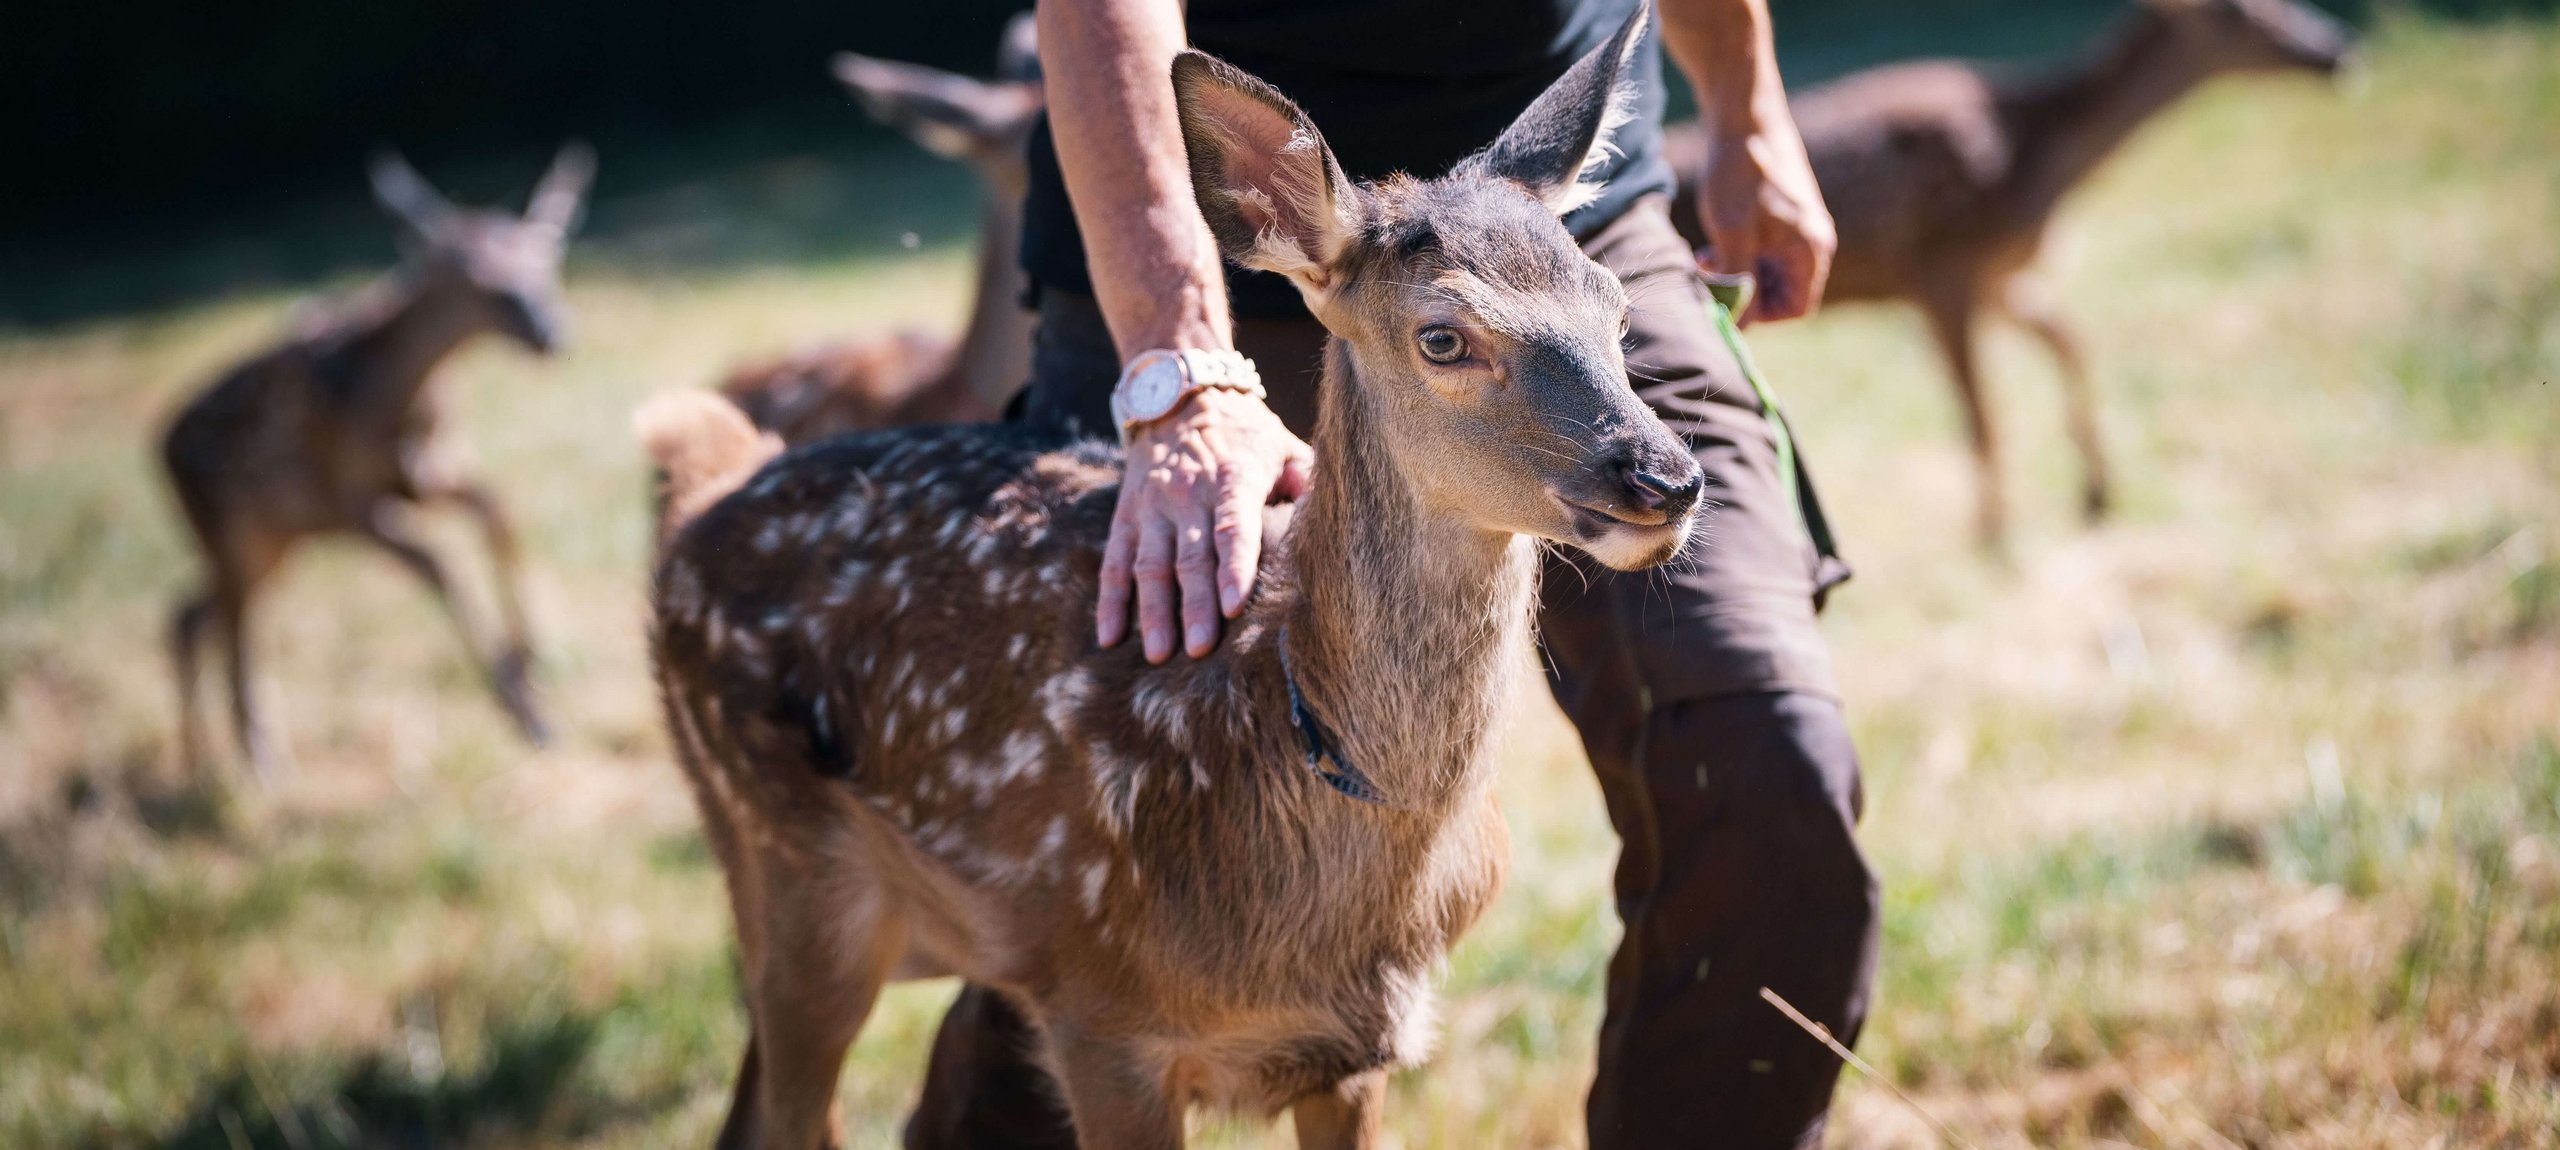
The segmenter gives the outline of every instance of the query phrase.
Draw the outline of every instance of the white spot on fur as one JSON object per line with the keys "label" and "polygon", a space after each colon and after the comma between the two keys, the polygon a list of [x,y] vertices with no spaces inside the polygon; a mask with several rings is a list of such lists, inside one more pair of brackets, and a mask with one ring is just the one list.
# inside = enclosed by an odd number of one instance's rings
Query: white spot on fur
{"label": "white spot on fur", "polygon": [[1132,712],[1140,722],[1164,735],[1169,741],[1178,746],[1187,745],[1188,699],[1168,689],[1160,678],[1150,677],[1139,682],[1132,690]]}
{"label": "white spot on fur", "polygon": [[830,578],[824,602],[830,609],[841,608],[850,603],[862,590],[871,571],[871,565],[864,561],[850,560],[841,564]]}
{"label": "white spot on fur", "polygon": [[1134,822],[1134,812],[1138,794],[1145,784],[1149,768],[1144,761],[1133,762],[1120,759],[1097,747],[1090,752],[1093,808],[1105,832],[1116,838],[1126,838]]}
{"label": "white spot on fur", "polygon": [[667,617],[676,620],[692,620],[702,609],[702,586],[699,572],[688,562],[678,559],[669,562],[663,570],[661,606]]}
{"label": "white spot on fur", "polygon": [[1088,918],[1097,916],[1100,908],[1100,896],[1108,871],[1108,863],[1097,861],[1086,866],[1081,878],[1080,900]]}
{"label": "white spot on fur", "polygon": [[1044,869],[1053,871],[1058,855],[1064,844],[1067,830],[1067,822],[1063,815],[1053,816],[1046,827],[1031,856],[1031,861]]}
{"label": "white spot on fur", "polygon": [[1062,735],[1068,735],[1074,728],[1076,712],[1090,694],[1092,683],[1091,673],[1083,668],[1075,667],[1054,676],[1043,685],[1038,693],[1043,709],[1043,714],[1050,727]]}
{"label": "white spot on fur", "polygon": [[1036,735],[1029,732],[1016,732],[1008,737],[999,749],[997,784],[1007,785],[1040,777],[1045,772],[1045,743]]}
{"label": "white spot on fur", "polygon": [[1402,1065],[1416,1065],[1429,1057],[1438,1039],[1437,1003],[1428,971],[1398,970],[1386,974],[1387,1007],[1394,1026],[1391,1042],[1391,1055]]}

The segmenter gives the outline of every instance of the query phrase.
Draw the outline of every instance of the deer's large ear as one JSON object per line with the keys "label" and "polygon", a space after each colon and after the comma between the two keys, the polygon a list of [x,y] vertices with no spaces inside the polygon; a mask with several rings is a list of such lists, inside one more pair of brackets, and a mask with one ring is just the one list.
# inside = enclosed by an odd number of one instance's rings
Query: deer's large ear
{"label": "deer's large ear", "polygon": [[1331,290],[1353,231],[1357,194],[1318,132],[1302,111],[1263,81],[1207,54],[1188,50],[1175,58],[1171,73],[1197,204],[1226,258],[1243,266],[1286,274],[1306,292],[1320,294]]}
{"label": "deer's large ear", "polygon": [[564,237],[575,228],[582,213],[586,194],[594,178],[596,159],[593,149],[583,142],[573,140],[562,147],[536,187],[525,214],[527,222],[552,228]]}
{"label": "deer's large ear", "polygon": [[1044,78],[1038,52],[1037,20],[1033,11],[1022,11],[1010,19],[999,41],[997,75],[1004,80],[1037,84]]}
{"label": "deer's large ear", "polygon": [[990,83],[924,66],[880,59],[844,52],[834,57],[833,72],[875,121],[902,131],[928,150],[949,159],[967,159],[978,147],[1012,140],[1043,105],[1037,84],[1015,81]]}
{"label": "deer's large ear", "polygon": [[423,238],[435,234],[454,212],[451,204],[398,153],[386,150],[376,154],[369,164],[368,175],[376,202],[410,235]]}
{"label": "deer's large ear", "polygon": [[1610,138],[1633,114],[1638,95],[1631,74],[1636,55],[1648,42],[1644,34],[1653,12],[1646,0],[1611,39],[1582,58],[1540,95],[1493,144],[1462,163],[1462,167],[1517,181],[1562,215],[1594,200],[1601,185],[1584,181],[1616,153]]}

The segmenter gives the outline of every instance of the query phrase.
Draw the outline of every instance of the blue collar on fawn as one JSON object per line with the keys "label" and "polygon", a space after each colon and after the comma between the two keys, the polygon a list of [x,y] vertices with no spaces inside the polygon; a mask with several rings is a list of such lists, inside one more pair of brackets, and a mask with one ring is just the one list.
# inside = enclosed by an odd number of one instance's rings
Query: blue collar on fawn
{"label": "blue collar on fawn", "polygon": [[1306,702],[1296,680],[1289,656],[1287,628],[1281,630],[1279,647],[1281,663],[1288,694],[1292,724],[1300,735],[1305,750],[1305,766],[1321,780],[1345,796],[1371,804],[1386,805],[1386,799],[1373,782],[1339,751],[1323,725]]}

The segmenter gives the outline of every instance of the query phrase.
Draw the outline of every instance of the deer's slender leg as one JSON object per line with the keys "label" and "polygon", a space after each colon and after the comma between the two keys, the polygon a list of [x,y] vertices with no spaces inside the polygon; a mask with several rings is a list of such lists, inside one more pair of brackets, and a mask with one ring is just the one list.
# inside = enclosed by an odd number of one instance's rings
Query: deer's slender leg
{"label": "deer's slender leg", "polygon": [[211,619],[224,646],[231,697],[235,737],[255,776],[264,784],[274,783],[290,766],[289,751],[266,728],[256,700],[247,613],[256,589],[282,560],[291,538],[249,528],[221,536],[215,551],[215,572],[209,596]]}
{"label": "deer's slender leg", "polygon": [[1334,1092],[1302,1098],[1293,1105],[1293,1121],[1300,1150],[1366,1150],[1377,1145],[1381,1134],[1386,1075],[1382,1069],[1358,1075],[1338,1085]]}
{"label": "deer's slender leg", "polygon": [[1972,291],[1964,288],[1949,288],[1924,294],[1921,303],[1932,333],[1945,359],[1961,405],[1978,473],[1976,524],[1978,540],[1988,550],[1998,552],[2006,548],[2005,506],[1996,429],[1981,382],[1974,333],[1975,308]]}
{"label": "deer's slender leg", "polygon": [[492,491],[475,481],[459,481],[428,495],[431,501],[449,503],[468,513],[480,527],[489,549],[496,578],[496,593],[510,651],[520,656],[530,650],[530,629],[523,603],[520,550],[510,519]]}
{"label": "deer's slender leg", "polygon": [[764,1150],[815,1150],[837,1146],[832,1111],[836,1082],[847,1051],[856,1038],[906,941],[899,921],[872,904],[848,909],[816,906],[806,895],[807,876],[785,870],[764,878],[793,884],[790,892],[767,891],[752,910],[762,918],[760,937],[747,971],[753,1046],[742,1067],[737,1104],[750,1108],[743,1115],[734,1109],[722,1133],[722,1146],[752,1146]]}
{"label": "deer's slender leg", "polygon": [[539,725],[527,726],[529,713],[518,710],[519,697],[508,692],[505,661],[487,654],[482,630],[464,602],[455,594],[442,562],[415,537],[399,515],[397,506],[386,500],[377,502],[361,519],[359,529],[363,536],[390,554],[426,584],[444,606],[472,657],[483,664],[502,705],[525,731],[539,743]]}
{"label": "deer's slender leg", "polygon": [[1071,1026],[1053,1026],[1050,1031],[1054,1063],[1070,1110],[1079,1145],[1087,1150],[1181,1150],[1184,1138],[1181,1106],[1167,1091],[1161,1072],[1129,1045],[1088,1036]]}
{"label": "deer's slender leg", "polygon": [[184,601],[173,615],[170,637],[179,705],[179,758],[181,770],[191,778],[201,778],[205,772],[203,719],[198,697],[200,653],[205,625],[211,621],[214,599],[210,592],[199,592]]}
{"label": "deer's slender leg", "polygon": [[2086,359],[2079,336],[2042,283],[2029,275],[2013,280],[2003,300],[2003,311],[2046,345],[2059,367],[2065,394],[2067,427],[2083,466],[2083,515],[2090,523],[2104,519],[2111,506],[2111,481]]}
{"label": "deer's slender leg", "polygon": [[287,771],[285,752],[265,725],[256,703],[247,619],[250,594],[246,586],[228,583],[217,588],[213,600],[213,609],[226,650],[235,734],[241,751],[261,784],[273,784]]}
{"label": "deer's slender leg", "polygon": [[505,645],[493,662],[493,681],[502,702],[528,739],[538,745],[547,741],[547,727],[533,703],[529,683],[531,656],[530,630],[523,604],[520,551],[510,520],[493,493],[474,480],[454,481],[427,496],[432,500],[452,503],[471,515],[481,528],[491,555],[497,600],[506,632]]}

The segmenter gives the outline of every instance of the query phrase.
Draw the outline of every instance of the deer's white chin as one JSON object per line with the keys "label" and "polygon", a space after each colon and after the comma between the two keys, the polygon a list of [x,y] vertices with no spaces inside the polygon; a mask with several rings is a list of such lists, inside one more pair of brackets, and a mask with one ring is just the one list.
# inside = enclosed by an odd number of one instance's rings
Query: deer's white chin
{"label": "deer's white chin", "polygon": [[1693,520],[1685,519],[1655,526],[1613,522],[1596,534],[1576,540],[1575,544],[1607,566],[1620,571],[1637,571],[1657,566],[1675,557],[1687,540]]}
{"label": "deer's white chin", "polygon": [[1657,566],[1673,558],[1687,541],[1696,517],[1691,515],[1656,523],[1633,522],[1605,509],[1573,501],[1551,492],[1550,497],[1565,519],[1560,530],[1546,536],[1551,540],[1582,550],[1610,568],[1622,571],[1637,571]]}

